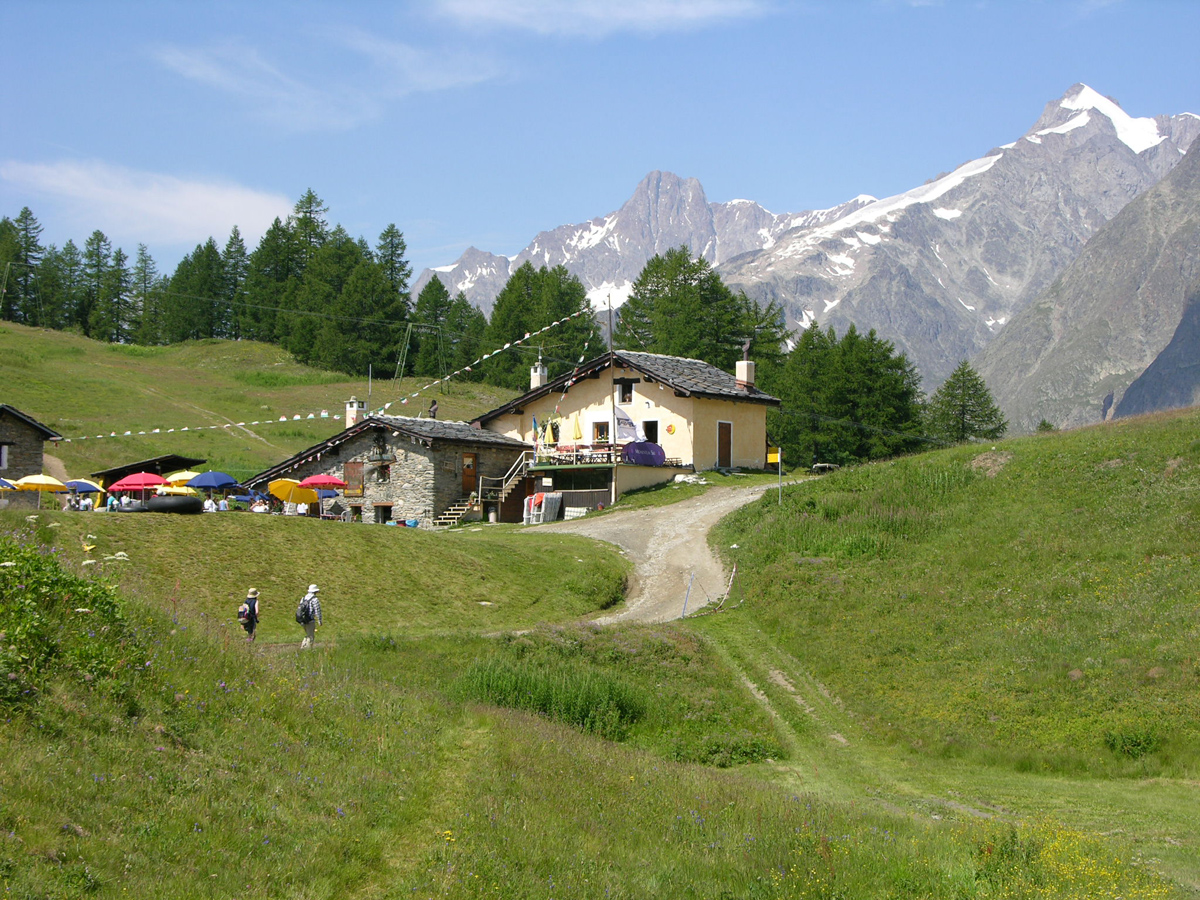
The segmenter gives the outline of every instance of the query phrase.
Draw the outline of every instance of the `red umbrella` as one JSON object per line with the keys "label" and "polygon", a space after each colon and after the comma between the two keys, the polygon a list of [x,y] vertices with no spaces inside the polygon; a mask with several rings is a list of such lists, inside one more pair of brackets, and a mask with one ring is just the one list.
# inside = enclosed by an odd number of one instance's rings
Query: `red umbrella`
{"label": "red umbrella", "polygon": [[332,475],[324,474],[317,474],[308,477],[301,481],[298,486],[304,488],[324,488],[328,487],[341,488],[345,488],[348,484]]}
{"label": "red umbrella", "polygon": [[108,492],[136,490],[143,490],[167,483],[166,479],[157,474],[146,472],[129,474],[108,487]]}

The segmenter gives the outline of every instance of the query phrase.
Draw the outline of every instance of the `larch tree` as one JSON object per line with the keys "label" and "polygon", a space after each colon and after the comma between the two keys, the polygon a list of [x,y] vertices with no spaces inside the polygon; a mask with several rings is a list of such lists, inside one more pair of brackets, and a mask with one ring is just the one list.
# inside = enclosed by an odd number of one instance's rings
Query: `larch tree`
{"label": "larch tree", "polygon": [[929,400],[927,412],[927,428],[933,436],[952,443],[961,443],[973,440],[997,440],[1007,432],[1007,421],[996,404],[984,380],[965,359],[964,359]]}

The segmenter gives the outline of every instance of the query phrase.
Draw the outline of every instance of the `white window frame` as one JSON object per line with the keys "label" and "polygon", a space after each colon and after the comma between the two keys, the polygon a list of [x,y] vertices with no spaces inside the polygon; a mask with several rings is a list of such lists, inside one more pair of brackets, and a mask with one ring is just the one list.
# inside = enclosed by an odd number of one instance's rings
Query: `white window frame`
{"label": "white window frame", "polygon": [[9,465],[8,460],[8,455],[9,445],[5,443],[0,443],[0,470],[7,470]]}

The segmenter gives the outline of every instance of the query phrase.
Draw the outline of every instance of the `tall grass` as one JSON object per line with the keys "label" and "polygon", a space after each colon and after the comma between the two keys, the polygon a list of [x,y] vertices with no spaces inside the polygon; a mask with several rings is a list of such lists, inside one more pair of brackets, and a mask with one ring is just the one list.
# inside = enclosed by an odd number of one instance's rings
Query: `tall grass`
{"label": "tall grass", "polygon": [[466,697],[490,704],[535,712],[552,719],[611,740],[620,740],[627,734],[630,726],[645,716],[649,698],[641,691],[621,679],[605,673],[587,670],[570,664],[536,665],[526,661],[511,662],[497,659],[477,661],[462,675],[459,691]]}

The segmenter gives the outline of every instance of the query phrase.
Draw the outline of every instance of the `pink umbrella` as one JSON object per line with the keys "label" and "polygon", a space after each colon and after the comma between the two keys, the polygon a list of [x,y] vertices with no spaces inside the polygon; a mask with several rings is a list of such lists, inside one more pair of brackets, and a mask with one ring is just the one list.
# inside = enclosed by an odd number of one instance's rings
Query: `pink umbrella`
{"label": "pink umbrella", "polygon": [[138,490],[143,490],[167,483],[166,479],[156,473],[141,472],[129,474],[108,487],[108,492]]}
{"label": "pink umbrella", "polygon": [[324,474],[317,474],[308,477],[301,481],[298,486],[304,488],[323,488],[328,487],[345,488],[348,484],[332,475]]}

